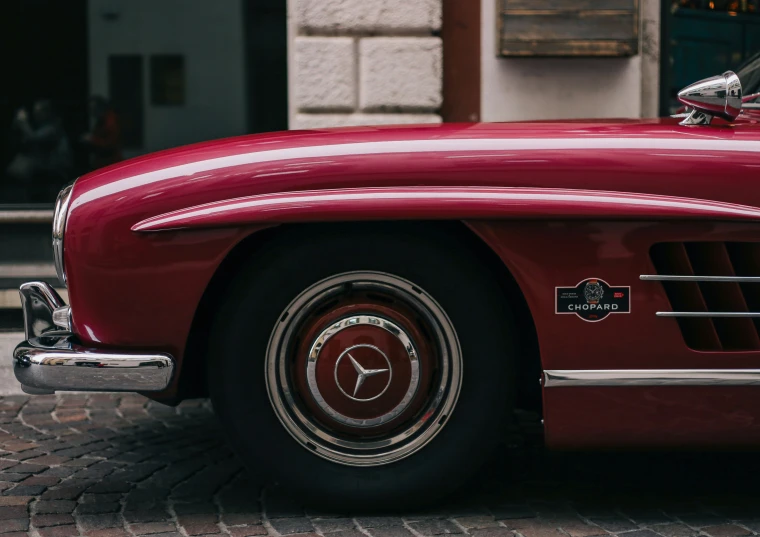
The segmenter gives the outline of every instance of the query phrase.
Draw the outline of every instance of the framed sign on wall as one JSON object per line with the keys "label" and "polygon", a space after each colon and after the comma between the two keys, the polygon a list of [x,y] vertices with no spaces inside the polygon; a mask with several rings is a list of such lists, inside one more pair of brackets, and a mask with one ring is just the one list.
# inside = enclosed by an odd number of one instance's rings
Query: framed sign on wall
{"label": "framed sign on wall", "polygon": [[639,0],[499,0],[498,35],[499,55],[507,57],[522,56],[568,56],[573,57],[592,56],[599,57],[630,56],[638,54]]}

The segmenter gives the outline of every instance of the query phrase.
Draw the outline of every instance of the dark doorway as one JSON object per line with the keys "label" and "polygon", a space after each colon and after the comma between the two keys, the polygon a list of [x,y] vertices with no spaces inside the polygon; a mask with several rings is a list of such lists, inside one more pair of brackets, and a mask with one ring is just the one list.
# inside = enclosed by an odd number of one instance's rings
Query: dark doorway
{"label": "dark doorway", "polygon": [[88,65],[87,16],[87,0],[4,0],[0,6],[0,54],[4,82],[0,87],[0,205],[11,203],[52,203],[60,186],[46,180],[27,185],[10,185],[5,172],[18,148],[11,127],[18,110],[23,107],[30,111],[38,100],[50,100],[71,143],[74,159],[73,175],[83,168],[86,158],[75,143],[79,136],[87,130]]}
{"label": "dark doorway", "polygon": [[248,98],[248,129],[250,133],[284,130],[288,128],[287,41],[287,16],[285,0],[244,0],[245,39],[246,75]]}

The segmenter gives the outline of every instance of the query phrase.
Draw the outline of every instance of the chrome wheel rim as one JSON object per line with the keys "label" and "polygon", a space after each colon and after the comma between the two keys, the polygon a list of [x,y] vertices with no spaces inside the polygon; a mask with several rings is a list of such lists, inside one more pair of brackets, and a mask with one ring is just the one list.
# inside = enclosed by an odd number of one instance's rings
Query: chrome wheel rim
{"label": "chrome wheel rim", "polygon": [[418,286],[400,277],[386,273],[362,271],[338,274],[316,283],[302,292],[283,311],[271,335],[266,355],[266,384],[272,406],[280,422],[296,441],[315,455],[340,464],[352,466],[379,466],[397,461],[423,448],[443,429],[455,407],[461,386],[462,363],[460,346],[452,323],[437,301]]}

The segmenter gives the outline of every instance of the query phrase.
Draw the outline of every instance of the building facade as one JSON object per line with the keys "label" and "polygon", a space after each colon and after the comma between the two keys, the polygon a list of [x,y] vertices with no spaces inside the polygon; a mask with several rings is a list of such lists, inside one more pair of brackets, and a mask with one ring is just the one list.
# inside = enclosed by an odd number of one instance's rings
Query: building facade
{"label": "building facade", "polygon": [[477,55],[464,59],[463,63],[478,63],[477,68],[463,69],[478,89],[478,120],[491,121],[592,117],[653,117],[658,114],[660,53],[660,0],[641,0],[638,15],[639,29],[635,53],[627,57],[599,58],[501,57],[497,55],[498,19],[501,0],[391,0],[289,0],[289,121],[292,128],[394,123],[436,122],[449,120],[444,104],[445,85],[461,84],[455,77],[444,80],[445,52],[457,54],[461,44],[456,31],[447,32],[443,22],[447,16],[462,17],[462,10],[478,40]]}

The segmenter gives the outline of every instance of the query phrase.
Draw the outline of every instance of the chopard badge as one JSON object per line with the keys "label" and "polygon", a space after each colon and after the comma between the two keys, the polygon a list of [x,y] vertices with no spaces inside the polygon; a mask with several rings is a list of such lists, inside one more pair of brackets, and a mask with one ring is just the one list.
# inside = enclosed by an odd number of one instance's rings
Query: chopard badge
{"label": "chopard badge", "polygon": [[575,314],[582,319],[589,322],[601,321],[609,315],[617,313],[630,313],[630,286],[613,287],[603,280],[596,278],[590,278],[582,281],[573,287],[556,287],[555,304],[555,314]]}

